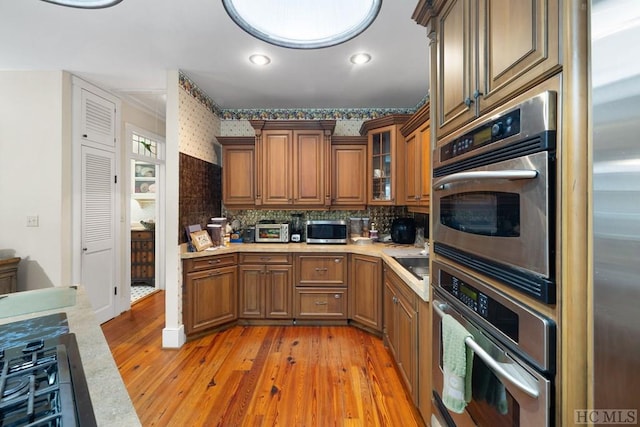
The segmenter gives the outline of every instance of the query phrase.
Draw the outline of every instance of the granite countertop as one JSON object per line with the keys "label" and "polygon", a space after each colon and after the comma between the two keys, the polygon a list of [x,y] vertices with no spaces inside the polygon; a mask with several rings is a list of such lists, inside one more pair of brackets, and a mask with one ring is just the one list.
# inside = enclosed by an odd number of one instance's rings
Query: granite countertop
{"label": "granite countertop", "polygon": [[[132,427],[141,425],[125,386],[111,353],[103,333],[96,319],[92,308],[83,288],[78,286],[74,296],[73,288],[62,287],[53,289],[56,293],[64,294],[64,298],[59,298],[51,305],[58,308],[48,308],[43,300],[51,300],[52,289],[48,289],[20,292],[13,294],[8,294],[1,301],[5,303],[11,303],[12,298],[19,297],[18,305],[30,301],[37,311],[0,318],[0,324],[10,323],[15,321],[29,319],[56,313],[66,313],[70,332],[75,333],[94,412],[98,426]],[[62,306],[65,300],[73,305]]]}
{"label": "granite countertop", "polygon": [[429,301],[429,276],[425,276],[421,281],[396,261],[393,257],[397,256],[420,255],[421,249],[410,245],[405,245],[384,243],[362,244],[329,245],[298,243],[233,243],[227,247],[223,246],[212,248],[199,252],[187,252],[185,244],[181,245],[181,259],[188,259],[231,253],[263,252],[312,253],[350,253],[380,257],[422,300]]}

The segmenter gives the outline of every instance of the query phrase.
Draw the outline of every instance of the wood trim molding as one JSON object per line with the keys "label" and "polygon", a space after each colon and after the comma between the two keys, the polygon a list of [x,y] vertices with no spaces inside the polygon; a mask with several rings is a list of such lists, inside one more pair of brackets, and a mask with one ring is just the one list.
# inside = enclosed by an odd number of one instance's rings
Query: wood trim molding
{"label": "wood trim molding", "polygon": [[239,145],[255,145],[255,140],[256,140],[255,136],[217,136],[216,138],[220,144],[224,146]]}
{"label": "wood trim molding", "polygon": [[393,125],[403,124],[407,122],[412,116],[412,114],[392,114],[381,117],[363,122],[363,123],[360,129],[360,135],[367,135],[370,130],[388,126]]}
{"label": "wood trim molding", "polygon": [[401,134],[406,137],[409,135],[424,123],[429,120],[430,116],[430,103],[428,102],[419,109],[411,117],[400,129]]}
{"label": "wood trim molding", "polygon": [[333,133],[336,124],[336,120],[249,120],[250,124],[255,130],[258,135],[260,131],[267,130],[324,130],[325,132],[329,132],[329,135]]}
{"label": "wood trim molding", "polygon": [[331,139],[331,145],[367,145],[368,141],[367,136],[333,136]]}

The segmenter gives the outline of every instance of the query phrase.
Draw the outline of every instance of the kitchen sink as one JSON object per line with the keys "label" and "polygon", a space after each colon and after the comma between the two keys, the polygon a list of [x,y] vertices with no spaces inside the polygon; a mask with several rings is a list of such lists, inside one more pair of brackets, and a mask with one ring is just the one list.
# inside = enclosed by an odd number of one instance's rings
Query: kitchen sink
{"label": "kitchen sink", "polygon": [[393,258],[408,271],[421,280],[425,277],[424,276],[429,274],[429,258],[426,256],[398,256]]}

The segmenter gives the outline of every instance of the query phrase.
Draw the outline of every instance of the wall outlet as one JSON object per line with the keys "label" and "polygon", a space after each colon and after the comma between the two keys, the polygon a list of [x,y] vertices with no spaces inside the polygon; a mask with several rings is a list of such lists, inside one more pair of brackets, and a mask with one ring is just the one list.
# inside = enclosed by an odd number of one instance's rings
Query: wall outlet
{"label": "wall outlet", "polygon": [[37,215],[28,215],[27,218],[27,227],[38,227],[39,225],[39,216]]}

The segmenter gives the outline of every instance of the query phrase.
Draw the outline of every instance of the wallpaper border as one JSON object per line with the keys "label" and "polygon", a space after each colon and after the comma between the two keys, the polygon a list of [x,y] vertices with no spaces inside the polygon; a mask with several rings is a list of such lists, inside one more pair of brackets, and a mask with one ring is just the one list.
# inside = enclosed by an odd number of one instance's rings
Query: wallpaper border
{"label": "wallpaper border", "polygon": [[428,93],[414,108],[348,108],[326,109],[222,109],[182,71],[179,71],[179,83],[182,88],[222,120],[325,120],[329,119],[340,120],[368,120],[391,114],[412,114],[425,104],[429,99]]}

